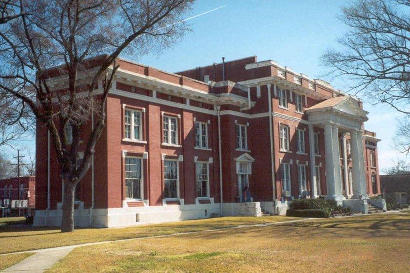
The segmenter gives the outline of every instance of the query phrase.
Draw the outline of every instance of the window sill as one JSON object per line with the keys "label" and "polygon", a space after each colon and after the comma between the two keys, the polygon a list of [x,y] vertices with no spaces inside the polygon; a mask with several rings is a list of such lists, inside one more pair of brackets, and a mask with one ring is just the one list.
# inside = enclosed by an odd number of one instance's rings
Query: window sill
{"label": "window sill", "polygon": [[161,144],[162,146],[173,147],[179,148],[183,146],[182,145],[176,144],[162,143]]}
{"label": "window sill", "polygon": [[307,153],[303,152],[296,152],[296,154],[301,155],[307,155]]}
{"label": "window sill", "polygon": [[251,151],[247,149],[236,148],[235,150],[241,152],[246,152],[250,153]]}
{"label": "window sill", "polygon": [[289,110],[289,109],[290,108],[286,107],[280,105],[278,106],[280,109]]}
{"label": "window sill", "polygon": [[299,111],[295,111],[295,113],[302,114],[303,116],[304,112]]}
{"label": "window sill", "polygon": [[292,151],[288,150],[280,150],[280,152],[285,153],[292,153]]}
{"label": "window sill", "polygon": [[127,142],[141,144],[147,144],[147,141],[133,139],[123,138],[122,140],[123,142]]}
{"label": "window sill", "polygon": [[201,150],[212,151],[212,149],[210,148],[196,147],[193,148],[196,150]]}
{"label": "window sill", "polygon": [[321,155],[320,154],[316,154],[313,156],[317,157],[321,157]]}

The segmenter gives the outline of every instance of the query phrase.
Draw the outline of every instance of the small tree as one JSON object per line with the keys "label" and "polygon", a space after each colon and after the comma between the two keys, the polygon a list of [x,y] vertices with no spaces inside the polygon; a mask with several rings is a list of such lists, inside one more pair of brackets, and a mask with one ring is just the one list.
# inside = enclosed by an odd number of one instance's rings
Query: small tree
{"label": "small tree", "polygon": [[367,96],[373,100],[388,104],[398,111],[410,115],[410,0],[357,0],[350,6],[343,9],[342,20],[351,29],[339,42],[343,50],[330,50],[322,57],[324,64],[332,68],[336,75],[347,76],[355,82],[353,89],[357,92],[366,91]]}
{"label": "small tree", "polygon": [[[116,58],[123,52],[130,54],[135,52],[142,53],[163,48],[180,36],[186,29],[181,18],[191,4],[190,0],[35,0],[21,0],[14,7],[14,13],[22,15],[0,27],[0,62],[5,65],[0,70],[0,89],[28,105],[40,123],[46,126],[53,141],[64,187],[63,212],[61,227],[62,232],[74,231],[74,193],[77,186],[88,171],[97,141],[100,137],[105,126],[106,108],[106,101],[111,84],[118,67],[115,63]],[[52,82],[53,74],[64,78],[63,85]],[[90,133],[89,125],[92,113],[94,125]],[[101,93],[96,94],[97,86],[100,86]],[[72,139],[70,142],[68,131],[72,131]],[[84,156],[79,160],[80,148]]]}
{"label": "small tree", "polygon": [[403,160],[398,160],[395,165],[390,168],[385,170],[385,173],[388,175],[392,175],[409,174],[410,172],[410,165]]}

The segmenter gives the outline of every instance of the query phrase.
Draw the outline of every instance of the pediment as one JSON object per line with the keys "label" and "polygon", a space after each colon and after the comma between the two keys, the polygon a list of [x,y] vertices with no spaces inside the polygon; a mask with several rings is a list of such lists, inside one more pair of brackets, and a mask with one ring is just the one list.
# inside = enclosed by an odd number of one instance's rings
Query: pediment
{"label": "pediment", "polygon": [[315,105],[305,110],[309,113],[320,112],[324,114],[323,115],[336,113],[343,116],[347,116],[354,119],[358,119],[363,121],[367,120],[367,112],[362,109],[359,105],[358,101],[348,96],[340,96],[338,97],[330,98]]}
{"label": "pediment", "polygon": [[245,153],[239,156],[240,157],[235,158],[235,161],[243,161],[252,162],[256,160],[252,157],[252,156],[247,153]]}

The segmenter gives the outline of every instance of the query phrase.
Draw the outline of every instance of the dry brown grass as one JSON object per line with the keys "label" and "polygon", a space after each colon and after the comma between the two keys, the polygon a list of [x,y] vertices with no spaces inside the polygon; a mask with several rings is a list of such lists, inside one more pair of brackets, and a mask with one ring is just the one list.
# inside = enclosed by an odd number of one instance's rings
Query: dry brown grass
{"label": "dry brown grass", "polygon": [[131,238],[170,234],[180,232],[186,232],[199,231],[209,229],[218,229],[240,225],[251,224],[265,223],[291,220],[296,218],[280,216],[267,216],[265,217],[227,217],[198,220],[192,220],[180,222],[152,225],[123,228],[97,229],[78,229],[71,233],[61,233],[59,229],[23,227],[16,227],[11,225],[0,227],[0,253],[6,253],[69,245],[72,245],[91,242],[97,242],[110,240],[127,239]]}
{"label": "dry brown grass", "polygon": [[32,255],[34,254],[32,253],[22,253],[18,254],[14,254],[4,255],[0,255],[0,270],[3,270],[15,264]]}
{"label": "dry brown grass", "polygon": [[308,222],[242,229],[223,230],[215,232],[208,232],[164,238],[147,239],[107,244],[76,249],[49,271],[54,273],[69,272],[227,272],[231,273],[236,272],[410,272],[410,214],[405,215],[376,215],[348,218],[317,220]]}

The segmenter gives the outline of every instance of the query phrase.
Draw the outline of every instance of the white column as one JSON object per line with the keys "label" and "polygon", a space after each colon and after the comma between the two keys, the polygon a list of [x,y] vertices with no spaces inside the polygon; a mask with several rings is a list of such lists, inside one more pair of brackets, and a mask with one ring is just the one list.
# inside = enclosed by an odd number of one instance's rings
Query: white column
{"label": "white column", "polygon": [[311,193],[313,198],[317,198],[318,197],[317,190],[317,180],[316,175],[317,177],[315,165],[315,159],[314,140],[314,134],[313,125],[311,124],[308,125],[309,129],[309,137],[310,157],[310,162],[311,180]]}
{"label": "white column", "polygon": [[343,136],[343,157],[344,175],[344,180],[346,197],[347,199],[349,195],[349,183],[348,172],[347,155],[347,142],[346,133],[344,133]]}
{"label": "white column", "polygon": [[358,130],[351,131],[351,143],[352,155],[353,167],[352,171],[353,181],[353,198],[358,199],[362,199],[360,198],[367,199],[366,183],[365,174],[364,162],[363,147],[362,132]]}
{"label": "white column", "polygon": [[341,180],[340,173],[341,175],[340,161],[340,157],[338,133],[338,128],[329,124],[325,124],[325,151],[326,159],[325,157],[326,165],[326,173],[327,195],[327,199],[332,199],[338,201],[342,201],[343,197],[341,193]]}

